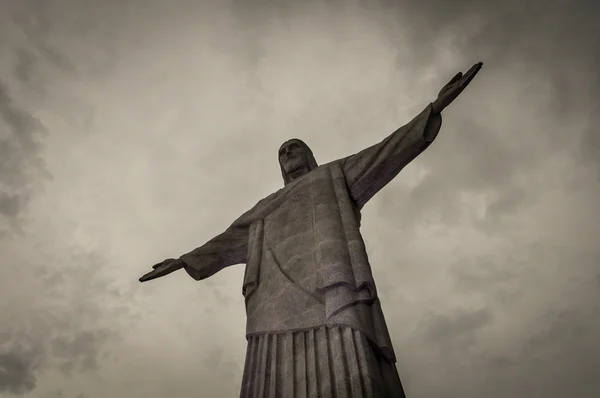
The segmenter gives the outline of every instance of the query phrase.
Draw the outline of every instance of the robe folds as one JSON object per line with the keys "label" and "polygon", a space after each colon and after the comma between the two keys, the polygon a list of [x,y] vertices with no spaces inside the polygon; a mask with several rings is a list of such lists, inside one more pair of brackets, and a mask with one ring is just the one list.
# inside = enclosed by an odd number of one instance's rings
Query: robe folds
{"label": "robe folds", "polygon": [[247,317],[246,336],[248,344],[241,394],[242,398],[273,397],[291,398],[306,397],[405,397],[395,367],[396,357],[380,303],[364,243],[360,233],[360,209],[409,163],[427,148],[437,135],[441,125],[441,115],[432,113],[430,105],[415,118],[379,143],[353,155],[319,166],[311,158],[312,170],[259,202],[250,210],[237,219],[227,230],[200,247],[181,257],[190,276],[196,280],[205,279],[227,266],[240,263],[246,264],[242,290],[245,300]]}

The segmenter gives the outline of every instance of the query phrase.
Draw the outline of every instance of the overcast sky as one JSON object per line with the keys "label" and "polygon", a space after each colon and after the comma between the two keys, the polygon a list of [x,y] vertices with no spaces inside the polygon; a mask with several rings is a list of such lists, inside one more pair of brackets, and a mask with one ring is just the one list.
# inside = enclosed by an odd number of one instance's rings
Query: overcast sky
{"label": "overcast sky", "polygon": [[463,95],[444,112],[444,125],[435,143],[364,207],[362,229],[397,355],[399,372],[409,398],[600,397],[600,134],[600,47],[596,1],[539,0],[317,1],[1,0],[0,30],[0,396],[36,398],[237,397],[245,353],[245,315],[241,287],[244,265],[234,266],[200,283],[180,272],[141,286],[136,280],[156,262],[185,253],[219,233],[257,201],[283,185],[276,157],[279,145],[291,136],[306,140],[321,164],[373,145],[420,112],[454,74],[481,60],[485,66]]}

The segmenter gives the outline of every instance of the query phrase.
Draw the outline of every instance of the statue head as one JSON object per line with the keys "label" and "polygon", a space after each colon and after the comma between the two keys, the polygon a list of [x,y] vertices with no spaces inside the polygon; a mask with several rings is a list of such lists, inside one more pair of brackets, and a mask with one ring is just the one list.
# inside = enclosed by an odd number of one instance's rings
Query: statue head
{"label": "statue head", "polygon": [[311,150],[302,140],[296,139],[291,139],[283,143],[278,152],[279,163],[284,181],[284,185],[306,174],[318,166]]}

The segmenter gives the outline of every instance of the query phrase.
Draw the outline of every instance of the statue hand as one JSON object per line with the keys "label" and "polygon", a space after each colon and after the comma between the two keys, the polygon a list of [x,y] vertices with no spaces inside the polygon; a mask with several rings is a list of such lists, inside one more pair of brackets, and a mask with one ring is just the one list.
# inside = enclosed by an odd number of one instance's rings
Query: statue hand
{"label": "statue hand", "polygon": [[153,270],[147,273],[140,278],[139,281],[143,282],[165,276],[184,267],[183,261],[179,259],[174,259],[170,258],[163,261],[152,266]]}
{"label": "statue hand", "polygon": [[440,91],[436,100],[432,104],[434,113],[439,113],[455,100],[471,81],[482,67],[483,63],[479,62],[469,69],[464,75],[460,72],[451,79]]}

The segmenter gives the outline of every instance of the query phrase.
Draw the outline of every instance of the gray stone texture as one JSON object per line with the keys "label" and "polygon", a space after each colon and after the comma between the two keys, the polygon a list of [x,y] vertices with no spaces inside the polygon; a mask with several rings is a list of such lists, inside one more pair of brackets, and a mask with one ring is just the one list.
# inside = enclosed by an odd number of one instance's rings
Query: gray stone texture
{"label": "gray stone texture", "polygon": [[246,334],[248,345],[241,392],[241,398],[358,397],[372,398],[405,397],[395,365],[396,358],[379,300],[360,229],[362,207],[406,166],[429,146],[441,128],[441,111],[459,95],[483,66],[478,62],[466,74],[458,73],[442,88],[437,98],[412,120],[379,143],[350,156],[318,166],[309,147],[299,139],[288,140],[279,150],[279,160],[285,187],[260,201],[223,232],[200,247],[176,259],[168,259],[154,266],[154,270],[139,278],[142,282],[161,277],[182,268],[195,280],[205,279],[228,266],[246,263],[242,292],[245,298],[247,317]]}
{"label": "gray stone texture", "polygon": [[[242,290],[246,301],[248,350],[241,397],[295,397],[284,388],[325,388],[330,395],[311,395],[307,396],[342,397],[346,393],[353,397],[403,397],[401,386],[394,364],[396,359],[380,304],[360,229],[360,209],[406,165],[426,149],[435,137],[441,126],[441,115],[432,113],[431,104],[410,122],[393,133],[381,142],[356,154],[319,166],[306,145],[301,140],[290,140],[286,144],[297,143],[307,156],[309,170],[297,179],[288,179],[282,163],[285,187],[264,199],[234,222],[225,232],[181,258],[189,275],[197,280],[206,278],[224,267],[238,263],[247,263]],[[337,384],[319,385],[327,380],[322,373],[306,366],[307,355],[306,336],[310,336],[310,344],[324,347],[319,360],[331,367],[335,375],[346,375]],[[284,366],[290,361],[306,373],[269,373],[270,366]],[[275,390],[261,385],[267,378],[282,385]],[[272,346],[280,351],[276,356],[265,348]]]}

